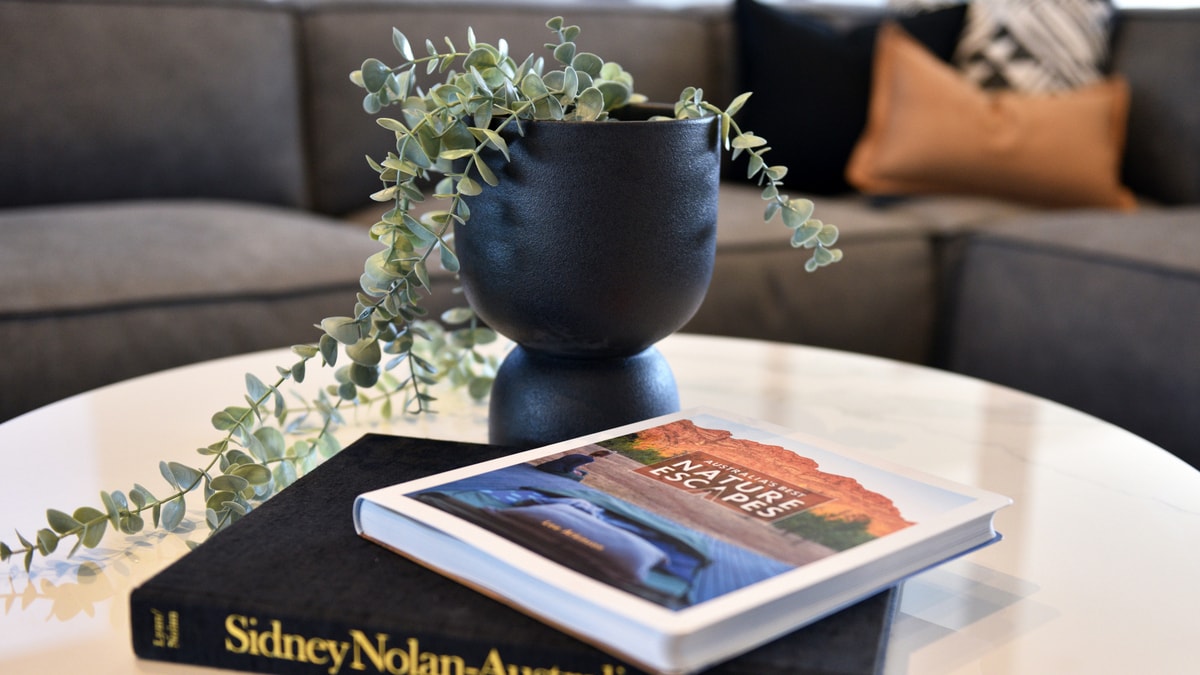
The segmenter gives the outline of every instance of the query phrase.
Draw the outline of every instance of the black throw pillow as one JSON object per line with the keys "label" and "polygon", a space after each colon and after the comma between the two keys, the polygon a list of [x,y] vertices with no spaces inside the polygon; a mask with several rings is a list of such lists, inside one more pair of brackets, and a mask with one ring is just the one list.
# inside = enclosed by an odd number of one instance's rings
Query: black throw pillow
{"label": "black throw pillow", "polygon": [[[852,151],[866,124],[875,41],[882,18],[878,15],[847,30],[835,26],[812,10],[800,10],[761,4],[755,0],[736,0],[736,17],[739,57],[738,92],[755,92],[736,119],[741,128],[766,138],[772,150],[765,156],[769,165],[784,164],[790,169],[784,184],[803,194],[836,194],[852,190],[843,174]],[[942,60],[950,63],[964,24],[966,5],[958,5],[921,14],[893,17],[908,32]],[[733,174],[744,176],[745,166],[740,158]]]}

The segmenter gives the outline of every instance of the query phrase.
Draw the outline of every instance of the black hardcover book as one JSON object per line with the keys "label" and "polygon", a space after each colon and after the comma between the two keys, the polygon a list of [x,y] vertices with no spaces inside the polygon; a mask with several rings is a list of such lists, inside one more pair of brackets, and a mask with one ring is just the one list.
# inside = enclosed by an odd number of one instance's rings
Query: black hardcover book
{"label": "black hardcover book", "polygon": [[[359,537],[351,516],[355,498],[363,492],[507,454],[512,450],[494,446],[368,434],[234,524],[135,589],[130,597],[133,651],[143,658],[266,673],[389,673],[407,675],[629,675],[642,671],[469,588]],[[895,587],[713,668],[712,673],[759,675],[878,673],[899,592]]]}

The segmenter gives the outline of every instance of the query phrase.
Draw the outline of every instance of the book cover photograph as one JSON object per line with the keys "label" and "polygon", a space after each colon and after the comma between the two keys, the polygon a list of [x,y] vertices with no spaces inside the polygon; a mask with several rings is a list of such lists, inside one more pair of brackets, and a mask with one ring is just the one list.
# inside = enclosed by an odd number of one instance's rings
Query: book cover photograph
{"label": "book cover photograph", "polygon": [[394,486],[361,497],[355,514],[362,535],[481,591],[507,601],[551,623],[665,671],[685,671],[752,646],[822,616],[921,569],[997,540],[991,515],[1008,502],[1007,498],[821,447],[780,430],[699,409]]}

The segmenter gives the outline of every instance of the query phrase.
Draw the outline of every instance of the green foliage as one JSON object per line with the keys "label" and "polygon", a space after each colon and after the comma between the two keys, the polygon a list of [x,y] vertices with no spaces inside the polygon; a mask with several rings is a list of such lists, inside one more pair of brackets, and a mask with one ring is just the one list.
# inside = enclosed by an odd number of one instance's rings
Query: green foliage
{"label": "green foliage", "polygon": [[[498,363],[477,349],[497,339],[495,333],[479,323],[471,309],[459,308],[443,314],[441,324],[427,321],[421,298],[431,290],[429,266],[435,262],[453,274],[460,268],[453,247],[453,227],[467,225],[470,217],[468,198],[499,182],[485,158],[495,154],[509,160],[506,132],[522,135],[527,121],[604,122],[612,110],[646,100],[635,92],[633,78],[620,65],[578,48],[579,29],[556,17],[546,23],[557,41],[546,43],[553,65],[532,54],[517,62],[502,39],[494,45],[478,41],[470,28],[462,50],[447,36],[442,47],[428,39],[418,48],[397,28],[391,34],[401,62],[395,67],[370,57],[349,78],[366,92],[362,107],[372,115],[394,106],[399,113],[376,121],[394,135],[395,147],[381,159],[366,158],[382,185],[370,198],[389,205],[369,234],[382,248],[366,260],[356,304],[347,316],[326,317],[318,325],[322,332],[316,344],[293,347],[297,361],[279,369],[271,384],[247,374],[244,402],[216,411],[211,423],[224,437],[198,451],[203,460],[196,466],[164,461],[159,467],[168,489],[161,498],[138,484],[126,492],[101,492],[100,507],[83,506],[70,513],[49,509],[46,524],[31,540],[17,532],[17,547],[0,541],[0,561],[20,556],[27,571],[35,555],[51,555],[65,539],[75,539],[70,551],[97,546],[109,527],[131,535],[149,525],[171,531],[184,523],[187,495],[202,493],[207,525],[217,533],[340,448],[330,431],[343,423],[342,406],[377,406],[384,417],[429,411],[435,402],[429,388],[442,380],[465,389],[476,399],[487,397]],[[750,96],[743,93],[724,111],[705,101],[700,89],[686,88],[675,106],[675,119],[719,116],[722,142],[734,156],[748,155],[748,175],[762,186],[767,221],[780,214],[794,245],[814,251],[805,268],[811,271],[840,259],[836,228],[812,218],[812,201],[788,198],[780,189],[788,168],[766,164],[767,140],[740,128],[733,118]],[[288,407],[281,387],[288,381],[303,382],[312,360],[333,369],[335,382],[296,410]],[[416,85],[419,74],[444,73],[444,80],[422,92]],[[432,197],[440,208],[413,209]]]}
{"label": "green foliage", "polygon": [[744,152],[748,155],[747,178],[755,179],[762,188],[762,199],[768,202],[764,212],[764,221],[770,221],[779,215],[786,227],[792,230],[791,246],[813,250],[813,254],[804,266],[810,272],[841,260],[843,252],[833,247],[839,236],[837,227],[812,218],[815,206],[811,200],[790,198],[781,192],[782,182],[788,171],[784,165],[768,165],[765,155],[771,149],[765,139],[750,132],[742,131],[734,118],[750,97],[751,93],[740,94],[724,111],[703,100],[703,93],[701,89],[689,88],[684,90],[675,106],[676,117],[680,119],[715,115],[721,118],[722,138],[735,159]]}
{"label": "green foliage", "polygon": [[[159,469],[167,490],[160,497],[138,483],[127,491],[100,492],[98,506],[82,506],[69,513],[51,508],[46,511],[47,528],[38,529],[31,539],[16,531],[17,546],[0,541],[0,563],[18,556],[28,571],[36,555],[49,556],[65,541],[71,542],[68,557],[82,548],[96,548],[109,529],[132,535],[150,527],[177,532],[185,521],[188,495],[202,495],[206,523],[212,533],[219,532],[251,511],[256,506],[341,449],[332,430],[344,422],[340,409],[344,404],[379,407],[383,418],[421,405],[428,409],[433,397],[384,371],[378,381],[364,386],[350,379],[356,362],[334,373],[339,384],[321,391],[315,400],[288,408],[281,388],[287,381],[302,381],[306,362],[319,357],[328,365],[317,346],[303,345],[292,348],[299,360],[288,368],[277,368],[277,379],[269,385],[253,374],[246,374],[244,405],[228,406],[212,415],[213,428],[225,433],[219,441],[196,450],[202,461],[194,465],[173,461],[160,462]],[[468,387],[477,399],[486,396],[487,388],[477,383],[491,383],[497,363],[474,348],[495,340],[495,333],[481,327],[471,311],[463,308],[443,317],[453,328],[417,321],[408,328],[426,339],[407,360],[423,364],[417,368],[432,383],[432,372]],[[300,438],[289,444],[288,437]]]}
{"label": "green foliage", "polygon": [[850,519],[825,516],[806,511],[776,522],[775,526],[814,542],[824,545],[837,551],[842,551],[877,538],[867,531],[871,521],[866,517]]}

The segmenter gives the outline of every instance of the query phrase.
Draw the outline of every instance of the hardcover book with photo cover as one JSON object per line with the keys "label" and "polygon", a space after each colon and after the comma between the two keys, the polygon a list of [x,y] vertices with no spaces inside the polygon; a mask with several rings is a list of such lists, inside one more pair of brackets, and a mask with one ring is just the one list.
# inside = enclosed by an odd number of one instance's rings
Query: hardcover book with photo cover
{"label": "hardcover book with photo cover", "polygon": [[[324,675],[355,673],[393,673],[399,675],[638,675],[638,668],[357,536],[351,514],[356,497],[363,492],[511,454],[513,449],[485,445],[368,434],[134,590],[129,604],[134,652],[143,658],[246,671]],[[815,623],[712,668],[713,675],[868,675],[878,673],[899,590],[890,588]]]}
{"label": "hardcover book with photo cover", "polygon": [[694,672],[765,643],[893,585],[909,575],[997,540],[992,516],[1010,501],[1007,497],[895,467],[845,449],[823,447],[787,432],[713,411],[695,409],[364,493],[355,504],[356,529],[367,538],[644,668],[663,673]]}

